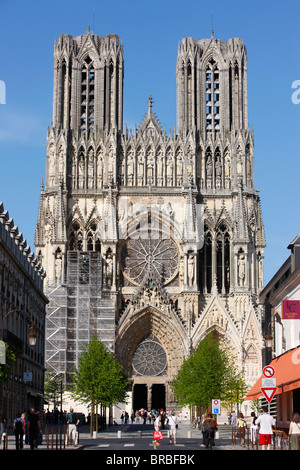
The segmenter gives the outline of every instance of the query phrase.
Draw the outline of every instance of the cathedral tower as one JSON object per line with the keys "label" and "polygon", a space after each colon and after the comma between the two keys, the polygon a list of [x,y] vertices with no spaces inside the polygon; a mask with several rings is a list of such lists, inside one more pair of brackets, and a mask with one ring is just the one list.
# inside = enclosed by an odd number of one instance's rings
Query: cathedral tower
{"label": "cathedral tower", "polygon": [[179,46],[177,62],[177,132],[167,135],[154,111],[154,99],[150,96],[144,117],[134,131],[123,128],[123,48],[118,36],[110,35],[103,38],[89,33],[75,38],[67,35],[60,36],[55,44],[54,71],[53,121],[47,137],[47,181],[42,185],[35,241],[37,251],[47,272],[47,293],[50,300],[47,316],[46,348],[47,366],[57,372],[65,374],[77,363],[78,354],[94,332],[120,359],[132,383],[132,409],[175,406],[171,382],[183,360],[210,331],[214,331],[223,343],[230,347],[250,386],[261,372],[261,313],[258,307],[258,294],[263,285],[263,265],[265,241],[259,194],[254,188],[254,149],[253,132],[248,128],[247,105],[247,54],[243,40],[234,38],[228,40],[183,38]]}

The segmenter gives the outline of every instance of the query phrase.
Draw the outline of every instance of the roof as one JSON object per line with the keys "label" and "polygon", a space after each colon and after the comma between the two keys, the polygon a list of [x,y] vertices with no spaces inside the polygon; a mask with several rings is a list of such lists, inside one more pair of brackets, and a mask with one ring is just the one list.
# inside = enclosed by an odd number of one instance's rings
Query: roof
{"label": "roof", "polygon": [[[300,388],[300,346],[292,349],[273,359],[270,364],[275,370],[274,378],[276,379],[276,386],[278,387],[275,395],[290,391],[295,389]],[[262,384],[261,379],[265,377],[262,374],[255,384],[247,394],[243,400],[254,400],[259,398],[263,396],[261,389]]]}

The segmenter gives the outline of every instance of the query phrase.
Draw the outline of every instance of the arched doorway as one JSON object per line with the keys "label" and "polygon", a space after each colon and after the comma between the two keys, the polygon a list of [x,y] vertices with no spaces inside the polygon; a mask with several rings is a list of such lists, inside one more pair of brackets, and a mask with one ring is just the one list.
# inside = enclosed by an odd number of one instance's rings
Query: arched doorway
{"label": "arched doorway", "polygon": [[147,397],[148,399],[147,386],[146,384],[135,384],[133,390],[133,411],[140,410],[141,408],[148,409],[148,404]]}
{"label": "arched doorway", "polygon": [[153,384],[151,388],[152,392],[151,397],[151,409],[159,410],[161,409],[166,410],[166,400],[165,385],[163,384]]}

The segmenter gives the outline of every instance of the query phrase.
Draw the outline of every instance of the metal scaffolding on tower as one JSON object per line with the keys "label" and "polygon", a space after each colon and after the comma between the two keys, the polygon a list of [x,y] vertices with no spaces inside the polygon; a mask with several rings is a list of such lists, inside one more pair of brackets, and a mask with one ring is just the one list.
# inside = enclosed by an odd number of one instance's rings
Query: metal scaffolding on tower
{"label": "metal scaffolding on tower", "polygon": [[50,302],[47,311],[46,352],[46,367],[52,371],[65,377],[65,382],[69,381],[66,373],[77,367],[78,358],[84,348],[90,341],[92,336],[96,334],[98,339],[104,343],[110,351],[114,352],[115,326],[115,310],[113,301],[108,298],[102,296],[102,258],[99,252],[68,251],[67,257],[66,284],[61,284],[51,288],[47,294]]}

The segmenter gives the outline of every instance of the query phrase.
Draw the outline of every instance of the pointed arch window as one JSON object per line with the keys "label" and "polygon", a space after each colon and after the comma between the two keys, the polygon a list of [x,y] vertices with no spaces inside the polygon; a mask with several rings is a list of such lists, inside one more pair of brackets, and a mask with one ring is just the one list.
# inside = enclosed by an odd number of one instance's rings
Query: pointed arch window
{"label": "pointed arch window", "polygon": [[217,287],[219,293],[228,293],[230,288],[230,235],[227,227],[225,224],[221,224],[216,234],[216,254],[217,268],[216,272],[217,276]]}
{"label": "pointed arch window", "polygon": [[100,252],[101,250],[101,245],[99,237],[97,234],[97,224],[96,222],[92,222],[88,230],[87,235],[87,250],[90,251],[96,251]]}
{"label": "pointed arch window", "polygon": [[81,128],[82,132],[87,132],[94,131],[94,104],[95,82],[95,72],[93,63],[90,57],[88,55],[83,62],[81,73]]}
{"label": "pointed arch window", "polygon": [[218,67],[215,61],[212,58],[206,69],[206,130],[211,131],[220,131],[220,75]]}
{"label": "pointed arch window", "polygon": [[79,223],[77,222],[78,221],[74,222],[71,228],[69,239],[69,249],[72,251],[82,251],[83,247],[83,233]]}
{"label": "pointed arch window", "polygon": [[201,293],[210,293],[212,288],[212,234],[210,229],[205,223],[204,228],[204,243],[202,248],[199,253],[199,284]]}

